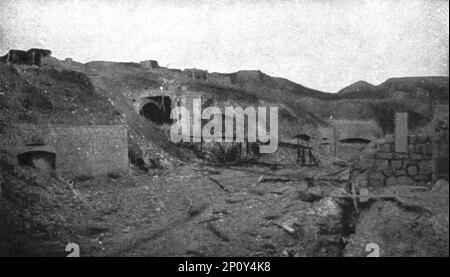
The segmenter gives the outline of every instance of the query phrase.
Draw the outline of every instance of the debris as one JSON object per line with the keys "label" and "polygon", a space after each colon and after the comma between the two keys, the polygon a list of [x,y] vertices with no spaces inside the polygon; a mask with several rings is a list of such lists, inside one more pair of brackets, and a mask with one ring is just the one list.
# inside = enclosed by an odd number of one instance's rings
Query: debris
{"label": "debris", "polygon": [[308,202],[314,202],[319,200],[323,197],[316,194],[312,193],[308,190],[302,190],[298,192],[299,198],[301,201]]}
{"label": "debris", "polygon": [[448,195],[449,193],[449,185],[448,181],[442,179],[438,179],[432,187],[430,191],[430,192],[435,193],[443,193]]}
{"label": "debris", "polygon": [[217,237],[223,241],[228,242],[230,241],[229,237],[226,235],[221,231],[220,231],[218,227],[213,224],[214,223],[209,222],[207,225],[208,229]]}
{"label": "debris", "polygon": [[264,177],[262,174],[259,178],[258,177],[257,183],[261,183],[263,181]]}
{"label": "debris", "polygon": [[189,210],[192,204],[192,200],[185,196],[185,197],[189,202],[188,206],[185,211],[186,212]]}
{"label": "debris", "polygon": [[[362,194],[366,195],[370,194],[368,193],[370,192],[366,191],[365,186],[367,186],[367,182],[365,183],[362,182],[367,181],[367,176],[365,172],[364,173],[357,176],[354,181],[351,182],[351,192],[353,196],[356,196],[358,190],[364,190]],[[356,212],[359,212],[358,202],[357,202],[356,198],[352,198],[352,201]],[[368,198],[361,198],[360,201],[363,202],[367,202],[368,200]],[[360,188],[363,187],[364,185],[364,188]]]}
{"label": "debris", "polygon": [[248,192],[252,193],[256,195],[263,196],[265,195],[265,191],[261,189],[254,188],[250,188],[249,190],[248,188]]}
{"label": "debris", "polygon": [[221,215],[219,214],[224,215],[231,214],[231,212],[229,210],[225,209],[214,209],[213,212],[213,214],[217,214]]}
{"label": "debris", "polygon": [[275,225],[280,227],[284,230],[290,234],[295,234],[295,229],[294,229],[285,223],[281,224],[275,223]]}
{"label": "debris", "polygon": [[186,211],[189,216],[189,217],[193,217],[198,215],[204,211],[208,206],[208,204],[206,203],[194,204],[192,203]]}
{"label": "debris", "polygon": [[87,206],[91,208],[92,210],[92,207],[84,196],[78,190],[74,188],[74,182],[70,179],[69,178],[66,182],[66,183],[72,192],[75,196],[76,197]]}
{"label": "debris", "polygon": [[268,214],[270,215],[266,215],[264,218],[264,219],[269,220],[273,220],[277,219],[281,217],[281,215],[277,214]]}
{"label": "debris", "polygon": [[261,175],[262,176],[258,179],[258,183],[271,182],[275,183],[276,182],[288,182],[292,181],[291,179],[287,178],[280,177],[278,178],[271,178],[265,177]]}
{"label": "debris", "polygon": [[231,191],[219,182],[213,178],[209,176],[207,176],[208,178],[209,179],[219,186],[220,188],[227,192],[229,192]]}
{"label": "debris", "polygon": [[448,256],[448,198],[435,210],[441,214],[443,210],[447,213],[447,218],[442,218],[430,213],[423,214],[423,210],[406,207],[396,201],[386,201],[380,200],[375,202],[367,209],[362,210],[357,221],[355,232],[348,240],[344,252],[344,256],[368,256],[365,247],[369,242],[377,243],[380,247],[381,251],[381,256],[385,257],[394,256]]}
{"label": "debris", "polygon": [[336,174],[332,175],[327,178],[324,179],[326,180],[330,180],[340,182],[345,182],[350,180],[350,175],[351,169],[349,168],[346,169]]}
{"label": "debris", "polygon": [[248,198],[246,194],[236,194],[231,197],[226,199],[225,202],[228,203],[232,204],[246,201]]}
{"label": "debris", "polygon": [[291,190],[292,192],[293,188],[291,187],[288,186],[284,187],[280,189],[272,191],[269,191],[269,193],[280,195],[282,195],[286,193],[286,192]]}
{"label": "debris", "polygon": [[320,216],[338,216],[342,214],[342,209],[332,198],[328,197],[321,200],[313,203],[313,207],[314,213]]}
{"label": "debris", "polygon": [[201,224],[210,222],[220,220],[221,218],[222,217],[214,216],[216,217],[211,217],[207,219],[196,222],[197,224]]}
{"label": "debris", "polygon": [[[366,188],[361,188],[360,190],[360,194],[361,198],[359,198],[359,201],[362,202],[368,202],[369,200],[369,190]],[[353,198],[354,203],[357,203],[355,198]]]}

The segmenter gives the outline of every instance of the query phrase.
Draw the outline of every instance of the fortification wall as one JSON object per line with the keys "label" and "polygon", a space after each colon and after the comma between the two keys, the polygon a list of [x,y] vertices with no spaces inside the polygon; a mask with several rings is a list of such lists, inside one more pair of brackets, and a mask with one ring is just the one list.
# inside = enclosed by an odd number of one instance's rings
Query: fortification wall
{"label": "fortification wall", "polygon": [[7,156],[12,163],[19,163],[17,156],[22,153],[31,151],[44,150],[55,153],[56,172],[68,176],[93,176],[110,174],[119,175],[127,173],[129,169],[127,127],[123,125],[114,125],[70,126],[64,126],[56,125],[40,126],[24,124],[22,125],[16,125],[5,145]]}
{"label": "fortification wall", "polygon": [[448,163],[448,130],[441,133],[437,133],[432,135],[408,135],[408,152],[403,153],[395,152],[394,145],[394,140],[392,136],[388,136],[384,143],[378,144],[378,150],[374,153],[365,161],[365,165],[368,171],[368,185],[374,187],[380,187],[398,185],[426,185],[438,178],[448,178],[448,168],[443,169]]}

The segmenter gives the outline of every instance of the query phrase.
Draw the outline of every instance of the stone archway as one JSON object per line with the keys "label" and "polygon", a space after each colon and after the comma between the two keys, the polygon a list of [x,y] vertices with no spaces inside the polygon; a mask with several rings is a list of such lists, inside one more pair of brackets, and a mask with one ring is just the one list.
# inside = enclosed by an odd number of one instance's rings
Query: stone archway
{"label": "stone archway", "polygon": [[167,124],[171,123],[172,121],[170,118],[172,103],[170,96],[154,96],[152,97],[146,97],[146,103],[142,107],[140,111],[141,115],[155,123],[161,125],[166,123]]}
{"label": "stone archway", "polygon": [[351,160],[359,157],[360,154],[368,145],[372,141],[366,138],[361,138],[355,137],[357,138],[347,138],[339,140],[338,142],[336,155],[340,158],[346,160]]}
{"label": "stone archway", "polygon": [[56,153],[52,152],[40,150],[33,150],[25,152],[17,154],[18,164],[24,166],[29,166],[45,171],[54,171],[56,168]]}

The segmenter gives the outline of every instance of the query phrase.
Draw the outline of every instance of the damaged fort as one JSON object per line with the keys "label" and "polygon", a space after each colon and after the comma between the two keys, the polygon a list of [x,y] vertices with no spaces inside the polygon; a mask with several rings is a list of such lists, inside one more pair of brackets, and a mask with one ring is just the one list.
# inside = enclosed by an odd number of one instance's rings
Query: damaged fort
{"label": "damaged fort", "polygon": [[[256,70],[220,73],[194,68],[181,70],[160,66],[158,61],[150,59],[135,63],[97,61],[81,63],[70,58],[60,60],[52,56],[50,50],[33,48],[28,50],[9,50],[0,60],[0,256],[65,256],[66,241],[77,242],[84,256],[367,256],[366,247],[370,242],[379,245],[381,256],[448,256],[449,198],[448,192],[449,118],[448,99],[449,77],[414,77],[392,78],[376,86],[360,81],[334,94],[313,90],[285,79],[272,77]],[[179,106],[193,112],[195,99],[201,99],[201,108],[218,107],[222,125],[228,122],[224,107],[276,107],[278,111],[278,149],[272,154],[261,150],[267,143],[249,140],[246,134],[243,141],[236,141],[235,125],[231,141],[226,140],[225,125],[219,141],[198,139],[173,143],[169,132],[176,122],[171,116],[171,111]],[[244,134],[266,122],[246,122]],[[204,127],[210,120],[202,119],[199,124]]]}

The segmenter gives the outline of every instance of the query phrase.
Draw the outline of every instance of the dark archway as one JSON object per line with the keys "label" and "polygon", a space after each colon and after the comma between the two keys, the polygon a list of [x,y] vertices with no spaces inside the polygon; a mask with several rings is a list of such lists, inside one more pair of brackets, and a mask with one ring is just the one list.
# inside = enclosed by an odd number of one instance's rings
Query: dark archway
{"label": "dark archway", "polygon": [[309,142],[311,138],[309,135],[305,134],[298,134],[294,136],[293,137],[293,138],[305,141],[305,142]]}
{"label": "dark archway", "polygon": [[362,138],[348,138],[340,140],[339,139],[339,143],[343,143],[356,144],[366,144],[370,143],[371,140],[366,139]]}
{"label": "dark archway", "polygon": [[371,141],[367,139],[363,138],[345,138],[347,139],[343,139],[339,140],[337,154],[336,152],[337,157],[347,161],[354,160],[358,159],[359,155],[364,152],[367,147]]}
{"label": "dark archway", "polygon": [[56,163],[55,165],[56,158],[56,154],[52,152],[37,150],[35,151],[29,151],[19,154],[17,157],[19,165],[24,165],[33,167],[38,169],[47,171],[51,171],[56,169]]}
{"label": "dark archway", "polygon": [[151,100],[141,108],[140,114],[157,124],[171,123],[173,121],[170,119],[171,109],[172,104],[170,97],[166,96],[156,96],[152,97],[148,97],[145,99]]}

